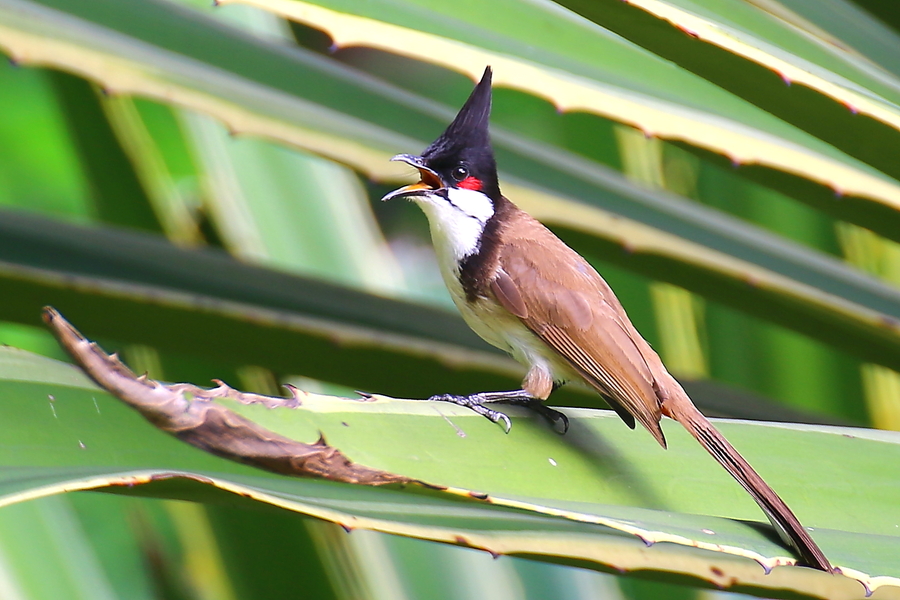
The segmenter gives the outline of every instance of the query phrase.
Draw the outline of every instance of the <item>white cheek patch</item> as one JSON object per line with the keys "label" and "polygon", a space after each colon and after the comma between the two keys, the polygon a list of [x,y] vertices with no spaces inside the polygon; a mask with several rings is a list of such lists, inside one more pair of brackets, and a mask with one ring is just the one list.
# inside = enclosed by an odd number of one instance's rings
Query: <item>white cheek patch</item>
{"label": "white cheek patch", "polygon": [[[482,193],[470,190],[449,188],[439,193],[413,197],[420,205],[428,218],[437,255],[443,269],[447,268],[455,270],[459,261],[468,256],[477,252],[485,225],[494,212],[493,205],[490,199]],[[447,197],[441,195],[446,190]]]}
{"label": "white cheek patch", "polygon": [[447,192],[450,204],[465,215],[479,221],[483,224],[494,214],[493,202],[484,194],[477,191],[459,188],[447,188]]}

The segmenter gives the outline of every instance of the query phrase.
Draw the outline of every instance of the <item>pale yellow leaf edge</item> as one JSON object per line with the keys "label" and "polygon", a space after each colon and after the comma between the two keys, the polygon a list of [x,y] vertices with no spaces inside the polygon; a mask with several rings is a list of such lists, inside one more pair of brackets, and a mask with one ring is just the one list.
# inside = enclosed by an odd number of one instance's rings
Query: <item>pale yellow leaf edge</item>
{"label": "pale yellow leaf edge", "polygon": [[[111,93],[133,94],[197,110],[221,119],[232,131],[256,135],[290,144],[348,165],[374,178],[383,180],[402,179],[409,169],[388,161],[390,154],[364,145],[253,113],[225,99],[167,80],[133,62],[125,55],[111,55],[67,40],[16,29],[7,23],[0,22],[0,47],[18,62],[37,66],[44,65],[68,71],[97,82]],[[900,325],[894,325],[880,314],[778,275],[752,264],[708,249],[641,223],[617,216],[598,208],[578,204],[523,186],[507,184],[506,188],[524,209],[545,222],[561,224],[615,241],[631,251],[652,252],[671,256],[747,281],[749,285],[759,285],[801,298],[877,328],[886,329],[900,337]],[[480,74],[485,58],[479,54],[472,72]]]}
{"label": "pale yellow leaf edge", "polygon": [[591,112],[636,127],[649,136],[681,141],[727,156],[736,164],[757,164],[797,175],[828,186],[840,194],[868,198],[900,210],[900,185],[887,177],[879,177],[740,123],[704,113],[701,119],[690,109],[544,66],[521,58],[489,51],[462,42],[359,16],[339,12],[298,0],[219,0],[220,4],[239,3],[253,6],[326,31],[338,47],[364,46],[406,56],[479,78],[486,64],[494,68],[493,85],[518,90],[546,99],[561,110]]}
{"label": "pale yellow leaf edge", "polygon": [[[481,533],[468,530],[461,536],[459,531],[443,527],[404,523],[371,517],[361,517],[318,505],[285,498],[248,486],[213,477],[176,470],[133,470],[50,484],[0,497],[0,507],[68,492],[99,490],[112,487],[133,487],[161,480],[180,478],[199,482],[239,496],[337,524],[349,532],[356,529],[368,530],[479,549],[495,555],[546,556],[579,561],[585,560],[623,572],[647,570],[659,570],[703,579],[722,589],[738,586],[785,590],[835,600],[853,600],[865,595],[876,600],[900,600],[900,579],[883,576],[870,576],[848,568],[840,575],[790,565],[793,559],[769,558],[762,562],[742,548],[737,556],[730,547],[716,548],[717,553],[685,552],[678,547],[700,547],[690,539],[636,528],[623,521],[567,512],[558,516],[612,528],[636,536],[625,538],[610,536],[608,540],[582,539],[578,536],[545,532],[536,537],[525,532]],[[502,502],[502,506],[546,513],[546,507],[511,500]],[[450,494],[470,496],[467,490],[447,489]],[[642,540],[653,541],[649,546]]]}
{"label": "pale yellow leaf edge", "polygon": [[[72,38],[74,26],[67,32],[60,31],[70,25],[65,17],[42,32],[30,31],[24,27],[17,27],[14,19],[17,15],[0,10],[0,48],[15,64],[59,69],[98,83],[106,94],[135,95],[205,113],[220,119],[233,134],[245,133],[283,142],[305,149],[313,149],[318,154],[379,178],[400,179],[407,169],[388,161],[390,150],[379,151],[365,145],[334,137],[323,132],[252,112],[225,98],[169,80],[159,74],[153,65],[144,65],[127,55],[91,48]],[[283,104],[296,100],[271,89],[272,102]],[[167,59],[163,51],[157,58]]]}
{"label": "pale yellow leaf edge", "polygon": [[[814,72],[818,67],[812,64],[813,70],[797,65],[808,62],[797,56],[793,63],[778,57],[766,49],[767,43],[757,38],[750,38],[745,34],[719,23],[714,22],[661,0],[625,0],[630,4],[643,10],[706,42],[713,44],[774,71],[788,83],[798,83],[820,92],[843,104],[852,112],[869,116],[884,123],[894,129],[900,130],[900,109],[893,103],[874,94],[861,94],[851,88],[856,85],[846,80],[841,83],[830,81]],[[785,23],[800,34],[810,39],[815,39],[802,29],[782,19]],[[835,54],[842,51],[837,45],[831,45],[826,48]],[[833,72],[834,79],[844,79]]]}

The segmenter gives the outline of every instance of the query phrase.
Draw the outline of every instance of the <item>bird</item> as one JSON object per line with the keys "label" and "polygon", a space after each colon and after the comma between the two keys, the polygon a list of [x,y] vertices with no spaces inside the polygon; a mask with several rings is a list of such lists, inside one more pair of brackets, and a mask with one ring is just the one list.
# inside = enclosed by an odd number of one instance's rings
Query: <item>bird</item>
{"label": "bird", "polygon": [[786,543],[796,550],[803,565],[832,573],[828,559],[782,499],[695,406],[678,381],[667,371],[661,359],[635,328],[611,288],[589,262],[501,193],[489,129],[492,94],[492,70],[489,66],[448,128],[419,155],[397,154],[392,160],[404,162],[418,170],[419,181],[388,193],[382,200],[404,198],[415,202],[426,214],[440,271],[451,298],[469,327],[490,344],[507,352],[528,369],[519,390],[477,393],[469,395],[437,394],[427,400],[450,402],[469,408],[511,431],[509,417],[491,407],[501,403],[526,405],[566,432],[569,419],[543,403],[555,388],[567,382],[582,380],[599,393],[632,430],[638,421],[664,449],[667,444],[659,422],[664,415],[680,423],[752,496]]}

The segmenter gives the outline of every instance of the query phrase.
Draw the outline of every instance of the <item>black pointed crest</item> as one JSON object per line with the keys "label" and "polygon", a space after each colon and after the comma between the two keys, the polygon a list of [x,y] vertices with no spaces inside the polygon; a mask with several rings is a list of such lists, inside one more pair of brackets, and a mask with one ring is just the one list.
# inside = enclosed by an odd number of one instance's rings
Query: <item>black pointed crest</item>
{"label": "black pointed crest", "polygon": [[481,180],[484,192],[494,199],[500,196],[496,172],[496,166],[489,136],[489,119],[491,108],[492,86],[492,69],[487,66],[482,77],[453,121],[441,135],[423,152],[422,157],[426,164],[438,172],[455,166],[460,163],[465,163],[470,171]]}
{"label": "black pointed crest", "polygon": [[440,137],[428,149],[435,149],[439,146],[447,148],[452,146],[473,145],[489,146],[489,117],[491,108],[492,88],[492,73],[491,68],[487,67],[480,81],[476,86],[454,120]]}

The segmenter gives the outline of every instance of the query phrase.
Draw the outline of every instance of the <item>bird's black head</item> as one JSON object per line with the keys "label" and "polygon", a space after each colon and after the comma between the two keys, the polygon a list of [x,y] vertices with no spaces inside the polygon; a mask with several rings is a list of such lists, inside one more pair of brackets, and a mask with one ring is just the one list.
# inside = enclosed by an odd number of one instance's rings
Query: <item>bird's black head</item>
{"label": "bird's black head", "polygon": [[495,161],[489,134],[489,118],[491,107],[491,88],[492,70],[487,66],[481,79],[453,121],[442,134],[417,157],[405,154],[396,156],[393,160],[402,160],[419,169],[423,181],[407,188],[431,190],[450,187],[480,191],[493,200],[499,199],[500,193]]}

